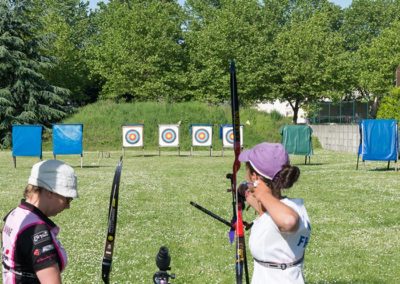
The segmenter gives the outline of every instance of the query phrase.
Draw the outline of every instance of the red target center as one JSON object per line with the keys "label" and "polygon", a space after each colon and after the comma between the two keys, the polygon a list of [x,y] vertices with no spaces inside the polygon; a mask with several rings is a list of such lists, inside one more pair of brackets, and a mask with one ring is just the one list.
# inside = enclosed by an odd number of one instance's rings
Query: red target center
{"label": "red target center", "polygon": [[165,136],[167,140],[168,138],[168,140],[172,138],[172,134],[171,133],[167,133]]}
{"label": "red target center", "polygon": [[204,139],[205,138],[205,134],[204,133],[200,133],[199,136],[200,139]]}
{"label": "red target center", "polygon": [[132,134],[129,135],[129,139],[131,140],[135,140],[136,139],[136,135],[132,133]]}
{"label": "red target center", "polygon": [[229,137],[231,137],[229,138],[233,140],[234,138],[234,133],[232,133],[234,132],[230,133]]}

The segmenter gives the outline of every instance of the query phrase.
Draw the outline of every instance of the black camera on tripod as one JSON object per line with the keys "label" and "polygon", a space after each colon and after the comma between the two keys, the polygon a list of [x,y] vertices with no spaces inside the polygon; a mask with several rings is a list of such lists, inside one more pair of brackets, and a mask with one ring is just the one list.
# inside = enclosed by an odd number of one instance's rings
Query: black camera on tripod
{"label": "black camera on tripod", "polygon": [[154,284],[169,284],[169,278],[174,279],[175,279],[175,274],[168,274],[167,270],[171,270],[170,265],[171,258],[169,254],[168,248],[164,246],[160,247],[159,251],[155,258],[156,264],[159,270],[154,274],[153,279]]}

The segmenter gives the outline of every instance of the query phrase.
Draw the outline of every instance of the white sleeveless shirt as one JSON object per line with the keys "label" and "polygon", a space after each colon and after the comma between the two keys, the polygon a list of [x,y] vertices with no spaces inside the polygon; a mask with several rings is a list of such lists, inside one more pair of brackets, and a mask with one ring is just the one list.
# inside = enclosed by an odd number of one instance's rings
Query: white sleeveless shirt
{"label": "white sleeveless shirt", "polygon": [[[290,207],[298,213],[299,217],[299,226],[296,232],[288,233],[279,232],[279,229],[267,212],[258,217],[253,223],[249,240],[249,245],[251,253],[255,259],[266,262],[281,263],[291,263],[302,258],[310,238],[311,229],[310,222],[306,209],[305,210],[303,199],[294,199],[284,198],[279,200]],[[303,268],[302,263],[284,270],[275,268],[266,267],[254,260],[254,268],[252,280],[252,284],[276,283],[281,284],[287,283],[289,284],[304,283]]]}

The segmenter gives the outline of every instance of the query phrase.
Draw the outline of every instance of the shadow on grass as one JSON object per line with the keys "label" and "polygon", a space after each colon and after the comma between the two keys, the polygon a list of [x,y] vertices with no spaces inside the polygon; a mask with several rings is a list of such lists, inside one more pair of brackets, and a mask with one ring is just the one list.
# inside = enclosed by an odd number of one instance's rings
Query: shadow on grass
{"label": "shadow on grass", "polygon": [[[86,169],[97,168],[114,168],[114,166],[104,165],[83,165],[82,169],[83,168],[88,168]],[[81,166],[76,166],[79,167]]]}
{"label": "shadow on grass", "polygon": [[[313,162],[305,164],[304,163],[301,165],[308,166],[317,166],[326,165],[323,163],[311,163]],[[302,164],[297,164],[300,165]]]}
{"label": "shadow on grass", "polygon": [[386,167],[382,168],[380,168],[368,169],[368,171],[382,172],[391,171],[396,171],[396,169],[394,168],[389,168],[389,169]]}
{"label": "shadow on grass", "polygon": [[[155,157],[160,155],[156,154],[144,154],[146,155],[142,155],[132,156],[135,157]],[[132,157],[131,155],[130,157]]]}

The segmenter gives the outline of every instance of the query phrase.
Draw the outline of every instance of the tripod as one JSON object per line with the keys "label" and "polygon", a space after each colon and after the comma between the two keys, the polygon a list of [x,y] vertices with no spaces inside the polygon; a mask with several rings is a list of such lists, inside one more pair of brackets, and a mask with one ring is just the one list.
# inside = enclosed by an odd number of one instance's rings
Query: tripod
{"label": "tripod", "polygon": [[156,264],[159,269],[153,276],[153,283],[156,284],[170,284],[169,279],[169,278],[174,279],[175,279],[175,274],[170,274],[166,271],[172,269],[169,267],[171,258],[169,254],[168,248],[164,246],[162,246],[156,256]]}

